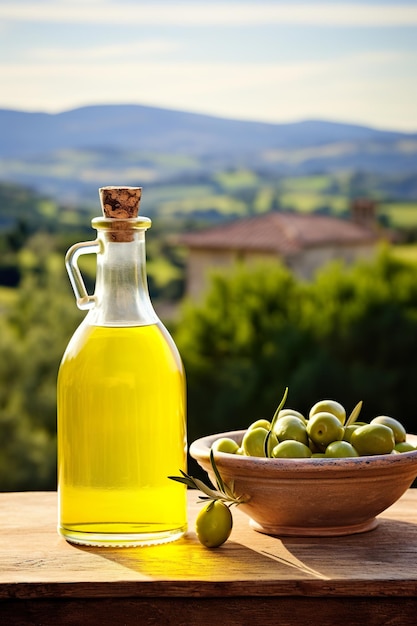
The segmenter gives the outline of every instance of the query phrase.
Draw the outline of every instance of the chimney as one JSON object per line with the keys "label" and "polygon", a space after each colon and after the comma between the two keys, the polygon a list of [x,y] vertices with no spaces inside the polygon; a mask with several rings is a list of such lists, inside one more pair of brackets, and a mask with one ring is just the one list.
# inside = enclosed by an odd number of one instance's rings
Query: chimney
{"label": "chimney", "polygon": [[353,222],[359,225],[369,228],[374,229],[377,223],[376,214],[376,201],[366,198],[357,198],[352,201],[351,206],[351,218]]}

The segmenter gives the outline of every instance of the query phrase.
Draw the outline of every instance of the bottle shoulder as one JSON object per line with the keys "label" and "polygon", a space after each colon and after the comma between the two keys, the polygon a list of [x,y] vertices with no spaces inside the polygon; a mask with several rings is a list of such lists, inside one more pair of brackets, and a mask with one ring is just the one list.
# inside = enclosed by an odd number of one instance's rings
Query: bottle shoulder
{"label": "bottle shoulder", "polygon": [[111,360],[115,362],[131,361],[144,359],[172,361],[178,369],[182,369],[182,362],[176,345],[166,327],[159,321],[151,324],[139,325],[120,325],[116,326],[108,325],[94,325],[86,318],[75,331],[68,344],[63,356],[62,363],[77,358],[87,361],[101,358]]}

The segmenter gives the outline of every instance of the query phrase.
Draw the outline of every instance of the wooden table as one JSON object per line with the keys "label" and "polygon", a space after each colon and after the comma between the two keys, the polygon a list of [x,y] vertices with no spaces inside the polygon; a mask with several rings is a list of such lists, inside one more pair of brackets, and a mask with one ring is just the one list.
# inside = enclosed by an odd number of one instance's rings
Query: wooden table
{"label": "wooden table", "polygon": [[351,624],[356,626],[384,624],[405,626],[417,624],[417,489],[412,489],[381,516],[379,526],[371,532],[349,537],[325,538],[275,538],[256,533],[248,527],[248,517],[234,508],[234,527],[230,540],[219,549],[209,550],[200,545],[194,533],[194,519],[199,507],[196,492],[189,492],[189,535],[176,542],[160,546],[122,549],[79,547],[69,544],[56,533],[56,493],[28,493],[0,494],[0,625],[72,625],[195,625],[218,624],[222,626],[246,625],[327,626]]}

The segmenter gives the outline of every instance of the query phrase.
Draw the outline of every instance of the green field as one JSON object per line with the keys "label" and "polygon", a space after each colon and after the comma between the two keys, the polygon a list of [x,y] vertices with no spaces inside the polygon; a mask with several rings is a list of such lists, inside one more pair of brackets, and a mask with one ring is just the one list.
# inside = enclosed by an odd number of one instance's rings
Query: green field
{"label": "green field", "polygon": [[417,244],[410,244],[406,245],[397,245],[393,247],[393,251],[396,257],[401,260],[417,265]]}
{"label": "green field", "polygon": [[417,202],[413,203],[409,202],[410,203],[405,202],[401,203],[397,202],[391,203],[381,203],[378,211],[378,215],[387,217],[390,225],[394,228],[405,229],[412,229],[417,228]]}

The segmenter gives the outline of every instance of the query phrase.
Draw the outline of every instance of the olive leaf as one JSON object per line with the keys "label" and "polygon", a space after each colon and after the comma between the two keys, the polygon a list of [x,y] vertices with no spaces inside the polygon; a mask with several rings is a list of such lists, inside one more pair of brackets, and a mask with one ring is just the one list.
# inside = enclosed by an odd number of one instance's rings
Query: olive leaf
{"label": "olive leaf", "polygon": [[264,442],[264,453],[266,458],[269,458],[269,441],[280,412],[285,404],[287,398],[288,392],[288,387],[286,387],[282,398],[280,403],[277,408],[271,421],[271,424],[267,435]]}
{"label": "olive leaf", "polygon": [[354,423],[357,419],[359,415],[362,408],[363,402],[364,401],[359,401],[352,411],[345,425],[345,427],[350,425]]}
{"label": "olive leaf", "polygon": [[225,493],[225,484],[220,474],[216,464],[215,462],[213,449],[211,447],[210,452],[210,460],[215,476],[218,490],[224,493]]}

